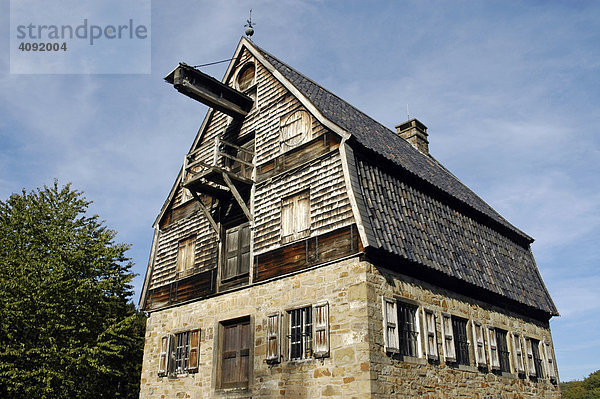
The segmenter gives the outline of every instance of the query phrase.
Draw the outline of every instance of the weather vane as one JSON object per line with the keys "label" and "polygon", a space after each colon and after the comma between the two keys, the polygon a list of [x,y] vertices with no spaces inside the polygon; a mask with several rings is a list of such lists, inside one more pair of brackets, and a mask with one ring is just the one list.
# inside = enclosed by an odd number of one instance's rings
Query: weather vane
{"label": "weather vane", "polygon": [[247,27],[245,31],[246,36],[251,37],[254,33],[253,24],[256,24],[252,22],[252,9],[250,9],[250,17],[247,21],[247,22],[248,23],[243,26]]}

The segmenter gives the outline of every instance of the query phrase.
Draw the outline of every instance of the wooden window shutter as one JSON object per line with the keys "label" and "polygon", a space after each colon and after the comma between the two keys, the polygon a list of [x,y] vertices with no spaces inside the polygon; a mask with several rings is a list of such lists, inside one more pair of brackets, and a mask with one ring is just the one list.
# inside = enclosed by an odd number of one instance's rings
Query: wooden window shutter
{"label": "wooden window shutter", "polygon": [[226,388],[247,386],[249,378],[250,354],[250,346],[251,338],[249,321],[243,321],[236,324],[223,326],[223,344],[221,362],[221,375],[220,388]]}
{"label": "wooden window shutter", "polygon": [[178,248],[177,259],[177,272],[180,273],[193,268],[195,261],[195,236],[183,240],[179,242]]}
{"label": "wooden window shutter", "polygon": [[525,341],[526,347],[527,360],[528,374],[533,377],[537,376],[535,365],[534,355],[533,354],[533,344],[531,339],[526,337]]}
{"label": "wooden window shutter", "polygon": [[281,332],[281,317],[280,313],[276,313],[268,316],[267,321],[267,363],[280,363],[280,352],[281,344],[280,340]]}
{"label": "wooden window shutter", "polygon": [[291,148],[301,144],[311,139],[312,133],[311,118],[307,111],[299,110],[283,119],[281,123],[281,131],[282,151],[286,151]]}
{"label": "wooden window shutter", "polygon": [[313,305],[313,356],[317,358],[329,357],[329,321],[328,302],[323,302]]}
{"label": "wooden window shutter", "polygon": [[172,367],[174,359],[174,334],[168,334],[161,337],[159,359],[158,376],[167,376],[169,373]]}
{"label": "wooden window shutter", "polygon": [[444,343],[443,347],[446,361],[455,362],[456,358],[454,338],[451,315],[447,314],[442,314],[442,328]]}
{"label": "wooden window shutter", "polygon": [[499,358],[497,342],[496,331],[494,327],[487,327],[487,334],[489,346],[489,354],[490,364],[492,368],[497,370],[500,369],[500,362]]}
{"label": "wooden window shutter", "polygon": [[512,344],[514,355],[515,371],[519,373],[524,373],[525,371],[523,353],[522,347],[522,343],[520,335],[516,333],[512,333]]}
{"label": "wooden window shutter", "polygon": [[483,326],[481,323],[473,321],[472,324],[473,335],[473,339],[475,342],[475,349],[474,347],[476,365],[481,367],[482,366],[487,366],[486,355]]}
{"label": "wooden window shutter", "polygon": [[282,201],[281,220],[281,229],[282,239],[290,238],[291,241],[294,231],[294,224],[293,211],[294,205],[293,198],[289,198]]}
{"label": "wooden window shutter", "polygon": [[240,226],[237,226],[226,230],[225,235],[225,255],[224,266],[222,276],[223,279],[227,279],[233,277],[237,275],[238,266],[239,262],[239,240]]}
{"label": "wooden window shutter", "polygon": [[398,322],[397,305],[395,300],[383,297],[382,299],[383,325],[384,345],[386,352],[399,352]]}
{"label": "wooden window shutter", "polygon": [[423,310],[424,318],[424,323],[426,334],[426,344],[425,346],[426,350],[427,358],[431,360],[438,360],[439,356],[438,353],[437,338],[435,320],[435,314],[430,310]]}
{"label": "wooden window shutter", "polygon": [[296,205],[297,211],[295,212],[296,216],[295,221],[296,219],[295,233],[297,238],[300,238],[306,235],[310,228],[310,196],[308,190],[298,196]]}
{"label": "wooden window shutter", "polygon": [[551,379],[555,379],[556,377],[555,367],[554,362],[554,358],[552,349],[551,345],[549,341],[544,341],[543,344],[546,361],[546,375]]}
{"label": "wooden window shutter", "polygon": [[238,274],[245,274],[249,272],[250,262],[250,224],[245,224],[240,226],[239,237],[239,265]]}
{"label": "wooden window shutter", "polygon": [[189,359],[188,372],[192,373],[198,371],[199,359],[200,335],[200,329],[196,329],[191,331],[190,330]]}

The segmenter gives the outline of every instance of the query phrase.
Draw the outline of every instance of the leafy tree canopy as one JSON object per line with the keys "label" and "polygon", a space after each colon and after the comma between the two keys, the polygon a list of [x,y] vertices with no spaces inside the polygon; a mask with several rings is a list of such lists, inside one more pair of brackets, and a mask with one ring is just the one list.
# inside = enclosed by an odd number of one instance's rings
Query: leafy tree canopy
{"label": "leafy tree canopy", "polygon": [[599,370],[589,375],[584,381],[571,381],[560,384],[564,399],[600,399],[600,370]]}
{"label": "leafy tree canopy", "polygon": [[62,187],[55,181],[53,186],[13,195],[5,202],[0,202],[0,397],[21,398],[94,398],[137,397],[143,340],[145,317],[128,301],[133,292],[130,283],[135,274],[130,271],[132,264],[124,254],[130,246],[114,242],[116,232],[107,228],[97,215],[89,216],[85,213],[90,204],[81,193],[67,185]]}

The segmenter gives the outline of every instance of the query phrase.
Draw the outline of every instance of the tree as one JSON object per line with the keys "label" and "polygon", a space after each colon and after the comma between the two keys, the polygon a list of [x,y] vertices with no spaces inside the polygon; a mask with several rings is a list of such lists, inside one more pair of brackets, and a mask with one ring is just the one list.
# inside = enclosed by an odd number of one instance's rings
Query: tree
{"label": "tree", "polygon": [[124,254],[130,246],[114,242],[116,232],[107,228],[97,215],[87,216],[86,212],[90,204],[81,193],[66,185],[61,188],[56,180],[53,186],[13,195],[5,202],[0,201],[0,397],[21,398],[110,398],[137,397],[142,356],[145,316],[128,301],[133,292],[130,283],[134,275],[131,271],[132,263]]}
{"label": "tree", "polygon": [[590,374],[587,378],[582,381],[571,381],[560,384],[564,399],[600,399],[600,370]]}

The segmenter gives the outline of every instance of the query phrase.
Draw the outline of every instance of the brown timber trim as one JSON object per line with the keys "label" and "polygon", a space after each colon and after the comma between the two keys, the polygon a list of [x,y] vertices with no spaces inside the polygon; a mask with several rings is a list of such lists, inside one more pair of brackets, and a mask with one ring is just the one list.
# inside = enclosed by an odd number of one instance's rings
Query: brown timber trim
{"label": "brown timber trim", "polygon": [[216,269],[212,269],[207,271],[201,272],[185,278],[177,280],[169,284],[158,287],[149,291],[146,299],[145,310],[155,310],[170,305],[187,301],[189,300],[208,296],[216,292]]}
{"label": "brown timber trim", "polygon": [[355,223],[322,235],[305,239],[263,254],[255,256],[254,265],[254,281],[256,282],[273,278],[300,270],[319,264],[346,257],[363,251],[359,238],[358,232]]}
{"label": "brown timber trim", "polygon": [[328,153],[338,148],[340,144],[340,140],[338,136],[330,132],[327,132],[278,156],[270,161],[257,166],[257,176],[256,181],[260,182],[301,165],[314,159],[321,155]]}

